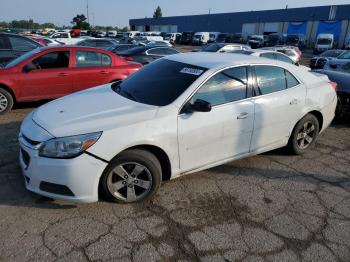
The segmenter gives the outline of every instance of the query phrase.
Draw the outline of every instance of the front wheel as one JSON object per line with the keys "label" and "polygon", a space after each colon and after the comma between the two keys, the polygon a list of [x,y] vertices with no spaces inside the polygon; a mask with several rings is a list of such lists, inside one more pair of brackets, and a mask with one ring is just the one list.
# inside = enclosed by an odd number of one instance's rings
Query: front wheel
{"label": "front wheel", "polygon": [[9,92],[2,88],[0,88],[0,115],[6,113],[12,109],[14,102],[12,95]]}
{"label": "front wheel", "polygon": [[137,149],[133,149],[121,153],[116,159],[112,161],[104,172],[101,179],[101,184],[102,194],[108,199],[114,202],[127,203],[138,202],[149,198],[156,192],[160,185],[161,181],[161,166],[158,159],[151,153],[147,151]]}
{"label": "front wheel", "polygon": [[298,122],[293,131],[289,141],[288,147],[291,152],[291,153],[299,155],[305,153],[308,149],[314,145],[318,136],[319,132],[319,124],[318,120],[314,115],[310,114],[308,114],[302,119]]}

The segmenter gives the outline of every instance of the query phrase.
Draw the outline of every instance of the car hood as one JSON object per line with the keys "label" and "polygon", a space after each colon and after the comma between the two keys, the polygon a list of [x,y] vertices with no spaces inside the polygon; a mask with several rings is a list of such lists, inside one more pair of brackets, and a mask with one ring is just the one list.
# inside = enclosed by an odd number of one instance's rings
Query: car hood
{"label": "car hood", "polygon": [[59,137],[70,136],[113,129],[119,126],[125,126],[152,119],[158,111],[158,107],[138,103],[123,97],[113,91],[110,84],[90,89],[67,96],[53,101],[47,104],[42,106],[33,113],[33,121],[55,137]]}

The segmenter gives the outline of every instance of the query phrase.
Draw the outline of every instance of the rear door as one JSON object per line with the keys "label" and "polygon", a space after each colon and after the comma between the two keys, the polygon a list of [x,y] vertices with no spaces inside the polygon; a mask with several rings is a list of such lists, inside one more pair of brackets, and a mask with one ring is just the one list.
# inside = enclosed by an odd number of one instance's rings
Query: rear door
{"label": "rear door", "polygon": [[111,79],[112,73],[112,58],[108,55],[101,52],[95,51],[83,51],[75,50],[75,66],[73,69],[74,74],[73,79],[73,90],[78,91],[89,88],[108,83]]}
{"label": "rear door", "polygon": [[31,70],[23,70],[19,79],[21,90],[21,97],[25,100],[32,100],[56,98],[66,95],[72,92],[72,73],[70,67],[70,52],[68,48],[67,50],[48,52],[36,58],[25,66]]}
{"label": "rear door", "polygon": [[287,70],[278,66],[266,65],[258,65],[253,67],[256,77],[256,81],[254,90],[255,94],[253,101],[255,105],[255,118],[254,129],[251,146],[251,151],[262,150],[277,146],[282,146],[287,142],[292,130],[294,126],[302,116],[305,104],[306,92],[305,85]]}

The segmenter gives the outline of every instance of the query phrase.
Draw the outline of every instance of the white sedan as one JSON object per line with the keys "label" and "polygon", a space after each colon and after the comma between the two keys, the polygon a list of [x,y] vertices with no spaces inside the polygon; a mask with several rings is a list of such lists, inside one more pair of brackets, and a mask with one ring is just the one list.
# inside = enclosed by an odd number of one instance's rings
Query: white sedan
{"label": "white sedan", "polygon": [[27,116],[22,124],[19,136],[21,150],[20,163],[25,179],[26,188],[41,195],[78,202],[93,202],[98,200],[100,194],[115,202],[134,202],[148,198],[156,192],[162,181],[209,168],[231,161],[287,146],[293,153],[301,154],[314,145],[319,133],[326,129],[334,117],[337,99],[334,85],[326,77],[286,63],[251,56],[232,54],[192,53],[169,56],[150,64],[125,80],[83,91],[54,101],[42,106]]}

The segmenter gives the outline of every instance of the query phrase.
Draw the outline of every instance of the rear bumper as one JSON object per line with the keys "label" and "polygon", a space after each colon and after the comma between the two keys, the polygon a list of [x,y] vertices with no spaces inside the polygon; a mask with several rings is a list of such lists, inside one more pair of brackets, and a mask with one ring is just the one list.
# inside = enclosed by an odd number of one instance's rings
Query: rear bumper
{"label": "rear bumper", "polygon": [[321,112],[323,117],[323,125],[321,131],[320,129],[320,133],[327,129],[329,127],[333,120],[335,116],[335,113],[337,105],[337,95],[335,95],[333,99],[330,104],[329,104],[323,108],[322,108]]}
{"label": "rear bumper", "polygon": [[336,115],[340,117],[350,116],[350,93],[342,92],[338,92],[338,102],[336,111]]}

